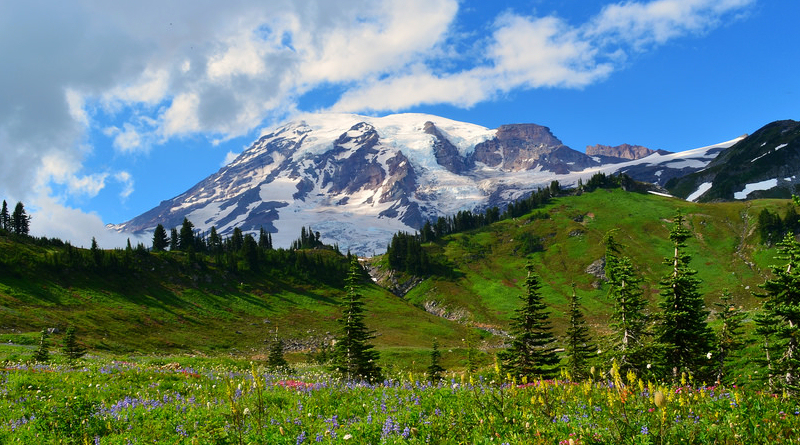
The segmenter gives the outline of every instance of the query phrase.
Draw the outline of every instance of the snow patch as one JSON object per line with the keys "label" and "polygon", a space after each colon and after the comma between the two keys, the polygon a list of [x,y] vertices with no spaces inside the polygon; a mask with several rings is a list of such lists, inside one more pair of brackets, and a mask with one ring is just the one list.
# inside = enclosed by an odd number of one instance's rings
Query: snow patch
{"label": "snow patch", "polygon": [[747,184],[743,190],[739,192],[734,193],[734,199],[746,199],[749,194],[754,191],[764,190],[768,190],[777,186],[778,180],[775,178],[755,183]]}
{"label": "snow patch", "polygon": [[685,200],[694,202],[712,187],[712,182],[705,182],[698,187],[698,189],[688,196]]}
{"label": "snow patch", "polygon": [[782,144],[778,146],[774,149],[776,151],[781,149],[782,148],[786,147],[789,144],[783,143],[785,144]]}

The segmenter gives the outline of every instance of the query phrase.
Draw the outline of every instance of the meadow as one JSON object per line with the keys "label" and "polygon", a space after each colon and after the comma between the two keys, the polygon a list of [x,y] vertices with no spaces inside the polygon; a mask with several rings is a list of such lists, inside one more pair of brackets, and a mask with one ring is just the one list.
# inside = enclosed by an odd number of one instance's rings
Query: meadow
{"label": "meadow", "polygon": [[711,386],[684,378],[673,383],[652,382],[645,376],[621,375],[615,370],[596,370],[591,380],[572,382],[566,374],[555,380],[510,381],[489,367],[473,375],[452,372],[439,382],[428,382],[423,374],[397,373],[378,384],[346,382],[330,376],[318,367],[301,365],[292,373],[270,373],[259,363],[227,359],[163,358],[129,358],[122,360],[94,357],[70,363],[37,364],[6,361],[0,372],[0,443],[131,444],[155,443],[176,444],[282,444],[327,443],[382,444],[551,444],[800,443],[800,404],[797,399],[761,392],[761,386]]}

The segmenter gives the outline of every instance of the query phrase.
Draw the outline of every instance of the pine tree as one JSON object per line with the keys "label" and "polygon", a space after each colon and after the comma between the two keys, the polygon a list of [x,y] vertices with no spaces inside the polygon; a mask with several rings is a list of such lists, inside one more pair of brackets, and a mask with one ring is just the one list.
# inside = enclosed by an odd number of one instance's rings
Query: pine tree
{"label": "pine tree", "polygon": [[27,215],[22,202],[18,202],[11,216],[11,226],[13,234],[22,235],[28,235],[29,229],[30,217]]}
{"label": "pine tree", "polygon": [[442,379],[442,374],[446,371],[440,364],[441,356],[441,352],[439,351],[437,339],[434,339],[430,356],[431,360],[431,364],[428,366],[427,371],[428,379],[432,382],[437,382]]}
{"label": "pine tree", "polygon": [[273,371],[289,371],[289,365],[284,356],[284,343],[278,336],[278,331],[276,327],[274,338],[270,346],[267,362],[267,368]]}
{"label": "pine tree", "polygon": [[579,298],[576,293],[574,283],[572,289],[572,295],[569,301],[569,325],[566,332],[567,341],[565,351],[567,358],[567,368],[573,380],[581,380],[589,376],[589,361],[593,358],[596,347],[590,343],[589,330],[580,307]]}
{"label": "pine tree", "polygon": [[773,277],[760,286],[766,291],[761,297],[765,298],[763,308],[767,319],[773,322],[772,331],[769,340],[777,353],[771,360],[775,379],[774,383],[789,394],[795,394],[800,390],[800,244],[792,234],[788,234],[778,244],[778,254],[777,259],[784,260],[785,264],[778,266],[771,266]]}
{"label": "pine tree", "polygon": [[735,357],[744,344],[742,337],[742,322],[747,314],[732,303],[732,298],[730,293],[726,288],[722,292],[721,301],[715,304],[718,308],[717,318],[721,321],[721,325],[717,334],[717,348],[715,360],[717,364],[716,377],[716,382],[732,382],[731,374],[734,369],[731,362]]}
{"label": "pine tree", "polygon": [[605,274],[609,283],[608,296],[613,305],[610,326],[614,332],[610,354],[624,374],[631,370],[639,374],[645,369],[651,354],[648,345],[648,339],[651,335],[648,326],[649,317],[645,312],[646,304],[641,285],[642,280],[636,272],[631,259],[622,255],[623,246],[614,240],[613,231],[606,234],[604,241],[606,246],[605,261]]}
{"label": "pine tree", "polygon": [[49,346],[48,335],[47,331],[43,329],[41,332],[39,344],[37,349],[34,353],[34,360],[38,362],[45,362],[49,361]]}
{"label": "pine tree", "polygon": [[82,357],[86,354],[86,349],[81,346],[77,343],[76,334],[76,329],[73,327],[67,327],[65,334],[63,349],[62,351],[67,358],[71,361],[77,360]]}
{"label": "pine tree", "polygon": [[713,333],[707,324],[708,311],[698,290],[700,281],[695,276],[697,272],[689,268],[690,256],[685,252],[686,242],[692,235],[683,225],[684,216],[679,212],[675,215],[669,235],[674,247],[674,257],[665,259],[665,264],[671,266],[672,271],[661,280],[661,298],[662,320],[658,334],[658,344],[665,349],[662,364],[668,372],[671,368],[674,377],[681,372],[693,373],[702,379],[711,377],[712,365],[707,355],[715,350]]}
{"label": "pine tree", "polygon": [[154,231],[153,236],[152,250],[155,252],[161,252],[165,250],[169,245],[169,239],[166,230],[162,224],[158,224]]}
{"label": "pine tree", "polygon": [[3,201],[2,206],[2,211],[0,211],[0,229],[6,231],[10,231],[11,227],[11,219],[8,208],[7,203],[4,199]]}
{"label": "pine tree", "polygon": [[173,227],[170,232],[170,251],[177,251],[179,248],[179,237],[177,228]]}
{"label": "pine tree", "polygon": [[362,379],[370,381],[380,380],[381,370],[377,363],[380,354],[367,342],[374,337],[373,333],[367,330],[364,320],[364,303],[358,290],[362,277],[362,270],[356,257],[353,257],[349,272],[346,278],[346,295],[343,305],[343,312],[339,322],[341,326],[341,333],[336,342],[333,353],[333,369],[349,380]]}
{"label": "pine tree", "polygon": [[499,354],[505,368],[514,376],[523,376],[549,378],[554,376],[556,367],[559,361],[554,347],[555,339],[552,333],[545,305],[539,290],[541,286],[538,277],[534,272],[533,266],[530,262],[526,265],[527,275],[525,284],[527,292],[520,297],[523,303],[522,307],[516,310],[516,316],[512,318],[512,333],[514,337],[509,348]]}
{"label": "pine tree", "polygon": [[194,225],[186,218],[184,218],[179,232],[178,245],[179,249],[185,252],[194,251],[195,249]]}

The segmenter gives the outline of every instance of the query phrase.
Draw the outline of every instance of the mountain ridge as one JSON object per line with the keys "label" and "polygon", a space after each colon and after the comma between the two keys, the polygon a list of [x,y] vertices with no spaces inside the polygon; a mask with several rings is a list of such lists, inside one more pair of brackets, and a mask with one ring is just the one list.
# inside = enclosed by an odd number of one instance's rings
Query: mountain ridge
{"label": "mountain ridge", "polygon": [[312,225],[327,242],[336,242],[361,254],[382,252],[394,232],[418,230],[424,222],[465,210],[478,211],[495,206],[503,206],[555,180],[568,187],[597,173],[624,172],[634,178],[661,185],[668,179],[704,168],[716,153],[709,149],[692,152],[694,157],[657,153],[633,161],[611,162],[576,151],[565,145],[546,127],[535,124],[509,124],[493,129],[431,115],[410,113],[376,117],[342,114],[315,114],[277,127],[262,136],[230,163],[185,192],[124,223],[109,226],[117,230],[138,233],[151,232],[157,224],[175,228],[186,217],[202,232],[215,226],[222,235],[230,234],[235,226],[248,233],[263,228],[273,234],[276,245],[286,246],[296,237],[297,227]]}

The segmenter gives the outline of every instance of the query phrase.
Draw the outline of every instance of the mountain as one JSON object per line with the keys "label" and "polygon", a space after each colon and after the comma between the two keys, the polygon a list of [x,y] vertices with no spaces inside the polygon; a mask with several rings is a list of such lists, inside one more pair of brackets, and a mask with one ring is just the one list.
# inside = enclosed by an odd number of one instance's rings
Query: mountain
{"label": "mountain", "polygon": [[342,114],[314,114],[276,128],[260,138],[232,162],[179,196],[162,202],[157,207],[125,223],[110,226],[120,231],[142,233],[152,231],[159,222],[168,228],[180,225],[184,217],[192,221],[197,229],[205,231],[214,225],[221,234],[230,234],[236,226],[247,232],[265,229],[271,232],[276,246],[288,246],[298,235],[299,227],[310,225],[322,234],[322,240],[364,254],[382,252],[396,231],[416,231],[425,221],[467,210],[479,211],[492,206],[502,206],[556,180],[567,187],[598,173],[624,172],[636,179],[661,184],[672,178],[704,168],[717,152],[733,142],[675,154],[654,153],[644,158],[623,162],[608,162],[598,156],[590,156],[567,147],[546,127],[534,124],[501,125],[497,130],[425,114],[404,114],[376,117]]}
{"label": "mountain", "polygon": [[770,123],[722,152],[704,169],[669,182],[665,185],[672,193],[688,200],[705,202],[762,198],[787,198],[797,191],[797,186],[800,182],[800,122],[789,120],[783,120]]}
{"label": "mountain", "polygon": [[624,162],[627,160],[635,160],[644,158],[654,153],[665,154],[671,153],[664,150],[654,150],[638,145],[634,145],[624,144],[616,146],[610,146],[598,144],[593,146],[587,146],[585,152],[588,156],[598,156],[603,157],[605,162]]}

